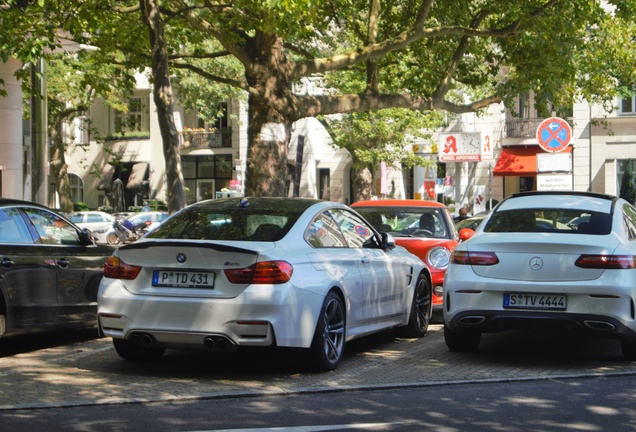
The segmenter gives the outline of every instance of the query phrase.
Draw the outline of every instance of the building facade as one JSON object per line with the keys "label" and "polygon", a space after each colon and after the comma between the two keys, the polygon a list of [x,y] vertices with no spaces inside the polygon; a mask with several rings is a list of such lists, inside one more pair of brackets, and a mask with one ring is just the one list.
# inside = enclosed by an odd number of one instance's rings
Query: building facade
{"label": "building facade", "polygon": [[[447,127],[434,133],[431,142],[413,141],[413,151],[422,156],[438,160],[443,137],[449,134],[475,134],[488,135],[493,154],[491,159],[444,161],[444,178],[438,178],[437,170],[416,167],[403,170],[382,165],[375,174],[375,194],[379,197],[434,199],[445,202],[455,211],[465,205],[472,214],[483,211],[510,194],[524,190],[562,189],[618,194],[624,171],[636,158],[636,100],[632,98],[616,99],[616,110],[611,113],[582,102],[563,115],[571,127],[570,143],[554,158],[542,149],[535,133],[544,118],[533,110],[531,96],[518,98],[518,115],[514,116],[500,105],[490,107],[486,115],[466,114],[449,118]],[[92,208],[141,206],[145,199],[165,200],[165,166],[156,112],[148,82],[140,75],[135,93],[129,101],[129,111],[123,115],[100,102],[93,106],[83,123],[81,119],[67,127],[67,160],[74,201],[82,201]],[[214,125],[201,124],[194,112],[188,112],[177,104],[175,110],[175,121],[181,133],[181,155],[188,202],[241,194],[244,180],[247,152],[247,117],[245,104],[229,100],[224,107],[225,115]],[[46,161],[37,156],[48,152],[42,119],[22,120],[22,99],[21,84],[13,75],[21,65],[16,60],[0,63],[0,77],[5,81],[6,97],[0,98],[0,193],[2,197],[33,200],[56,208],[55,180],[48,177]],[[289,194],[351,203],[350,157],[347,151],[332,148],[328,134],[317,120],[308,118],[294,123],[289,150]],[[104,142],[98,142],[87,126],[89,120]],[[43,178],[48,192],[42,199],[38,178]]]}

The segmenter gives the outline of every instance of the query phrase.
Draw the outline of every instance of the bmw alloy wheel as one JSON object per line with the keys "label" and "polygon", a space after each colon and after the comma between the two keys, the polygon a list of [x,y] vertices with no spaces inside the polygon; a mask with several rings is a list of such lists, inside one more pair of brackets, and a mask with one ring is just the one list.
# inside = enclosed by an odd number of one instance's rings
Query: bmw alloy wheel
{"label": "bmw alloy wheel", "polygon": [[323,304],[311,350],[314,363],[319,370],[327,371],[335,369],[341,361],[344,352],[345,334],[345,315],[343,303],[339,295],[332,291],[327,296]]}

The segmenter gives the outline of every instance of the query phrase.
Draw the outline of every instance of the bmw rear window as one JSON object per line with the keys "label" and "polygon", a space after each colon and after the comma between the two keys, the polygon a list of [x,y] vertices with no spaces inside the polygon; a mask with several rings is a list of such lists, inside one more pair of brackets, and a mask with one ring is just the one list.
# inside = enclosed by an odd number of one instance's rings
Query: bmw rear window
{"label": "bmw rear window", "polygon": [[584,210],[545,208],[534,208],[530,209],[520,209],[495,211],[484,226],[484,232],[553,232],[575,234],[583,234],[606,235],[611,232],[612,219],[610,214],[601,212]]}
{"label": "bmw rear window", "polygon": [[177,239],[259,241],[276,241],[282,238],[296,221],[301,213],[293,213],[282,211],[248,211],[237,209],[216,209],[212,211],[194,208],[181,212],[165,222],[147,235],[148,238]]}

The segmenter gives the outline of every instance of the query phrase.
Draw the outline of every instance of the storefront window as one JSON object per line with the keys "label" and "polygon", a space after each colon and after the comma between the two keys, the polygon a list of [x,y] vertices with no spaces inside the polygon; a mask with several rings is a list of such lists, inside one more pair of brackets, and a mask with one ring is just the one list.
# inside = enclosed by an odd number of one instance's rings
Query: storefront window
{"label": "storefront window", "polygon": [[192,179],[186,179],[185,181],[184,179],[186,198],[187,204],[191,204],[196,202],[197,201],[196,196],[196,180]]}
{"label": "storefront window", "polygon": [[219,191],[223,189],[230,189],[230,180],[228,179],[217,179],[216,182],[216,191]]}
{"label": "storefront window", "polygon": [[181,161],[182,171],[184,179],[192,179],[196,178],[196,158],[192,157],[182,156]]}
{"label": "storefront window", "polygon": [[230,190],[230,183],[233,173],[233,158],[231,154],[224,155],[194,156],[182,156],[181,161],[186,191],[186,199],[188,204],[207,199],[214,199],[217,192]]}
{"label": "storefront window", "polygon": [[228,179],[232,177],[232,155],[216,155],[216,178],[228,178]]}
{"label": "storefront window", "polygon": [[519,180],[519,190],[520,192],[533,191],[534,189],[534,185],[535,177],[520,177]]}
{"label": "storefront window", "polygon": [[215,178],[214,160],[214,156],[207,156],[198,158],[198,178]]}

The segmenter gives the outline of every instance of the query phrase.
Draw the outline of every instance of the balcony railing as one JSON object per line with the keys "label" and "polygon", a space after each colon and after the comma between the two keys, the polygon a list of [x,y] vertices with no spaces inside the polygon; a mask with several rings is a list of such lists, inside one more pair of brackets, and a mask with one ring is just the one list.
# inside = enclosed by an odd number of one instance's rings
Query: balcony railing
{"label": "balcony railing", "polygon": [[227,148],[232,147],[232,128],[223,128],[212,131],[207,131],[185,130],[180,133],[180,147],[183,148],[195,149],[210,148]]}
{"label": "balcony railing", "polygon": [[[541,122],[545,120],[545,118],[534,118],[530,119],[522,119],[506,120],[506,136],[512,138],[529,138],[536,137],[536,132]],[[573,122],[570,118],[566,120],[572,128]]]}

